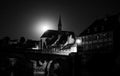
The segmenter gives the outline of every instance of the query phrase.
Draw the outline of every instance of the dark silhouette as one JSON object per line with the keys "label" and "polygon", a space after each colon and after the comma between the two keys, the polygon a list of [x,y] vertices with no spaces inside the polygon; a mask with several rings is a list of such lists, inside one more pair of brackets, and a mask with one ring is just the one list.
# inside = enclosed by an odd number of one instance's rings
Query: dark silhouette
{"label": "dark silhouette", "polygon": [[1,48],[8,48],[10,44],[9,45],[10,41],[10,37],[7,36],[2,39],[0,44]]}
{"label": "dark silhouette", "polygon": [[21,48],[25,48],[25,40],[26,42],[25,37],[20,37],[20,39],[18,43],[18,47]]}

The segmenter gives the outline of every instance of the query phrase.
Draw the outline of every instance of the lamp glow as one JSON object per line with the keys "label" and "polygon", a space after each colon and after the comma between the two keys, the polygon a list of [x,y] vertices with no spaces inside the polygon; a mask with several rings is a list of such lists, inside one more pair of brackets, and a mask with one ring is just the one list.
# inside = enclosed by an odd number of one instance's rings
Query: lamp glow
{"label": "lamp glow", "polygon": [[82,39],[78,38],[80,39],[76,39],[76,43],[79,45],[83,44],[82,43]]}
{"label": "lamp glow", "polygon": [[39,48],[39,46],[37,45],[31,49],[36,50],[40,49]]}

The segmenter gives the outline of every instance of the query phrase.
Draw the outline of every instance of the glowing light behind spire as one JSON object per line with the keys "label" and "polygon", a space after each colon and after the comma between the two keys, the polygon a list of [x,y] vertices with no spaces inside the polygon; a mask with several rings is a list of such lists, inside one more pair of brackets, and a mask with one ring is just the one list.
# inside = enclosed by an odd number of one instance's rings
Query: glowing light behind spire
{"label": "glowing light behind spire", "polygon": [[37,19],[33,24],[33,28],[32,29],[34,33],[34,36],[38,38],[40,38],[40,37],[45,31],[50,30],[55,30],[57,26],[55,25],[57,25],[55,21],[51,18],[40,18],[42,19]]}

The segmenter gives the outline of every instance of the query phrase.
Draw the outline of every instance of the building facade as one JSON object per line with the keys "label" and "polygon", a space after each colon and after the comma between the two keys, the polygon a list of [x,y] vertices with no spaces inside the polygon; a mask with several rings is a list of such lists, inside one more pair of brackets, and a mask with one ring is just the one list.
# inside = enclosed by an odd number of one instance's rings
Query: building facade
{"label": "building facade", "polygon": [[118,49],[119,49],[119,42],[120,44],[119,38],[119,34],[120,18],[120,14],[115,14],[117,15],[114,15],[102,18],[102,19],[95,20],[92,24],[81,33],[78,35],[80,36],[76,38],[81,40],[81,42],[78,46],[78,51],[79,59],[78,57],[79,62],[78,63],[83,65],[80,67],[84,66],[83,68],[87,67],[87,71],[86,72],[91,76],[97,75],[98,76],[98,72],[101,75],[105,75],[105,76],[107,75],[108,76],[112,74],[115,75],[113,74],[118,74],[118,68],[120,64],[120,53]]}

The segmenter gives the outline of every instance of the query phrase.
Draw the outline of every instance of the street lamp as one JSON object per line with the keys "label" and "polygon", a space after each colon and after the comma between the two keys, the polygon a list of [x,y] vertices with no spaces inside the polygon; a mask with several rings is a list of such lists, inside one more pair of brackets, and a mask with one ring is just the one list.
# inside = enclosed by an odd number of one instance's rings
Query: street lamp
{"label": "street lamp", "polygon": [[79,45],[83,44],[82,43],[82,39],[81,38],[77,38],[76,40],[76,44]]}

